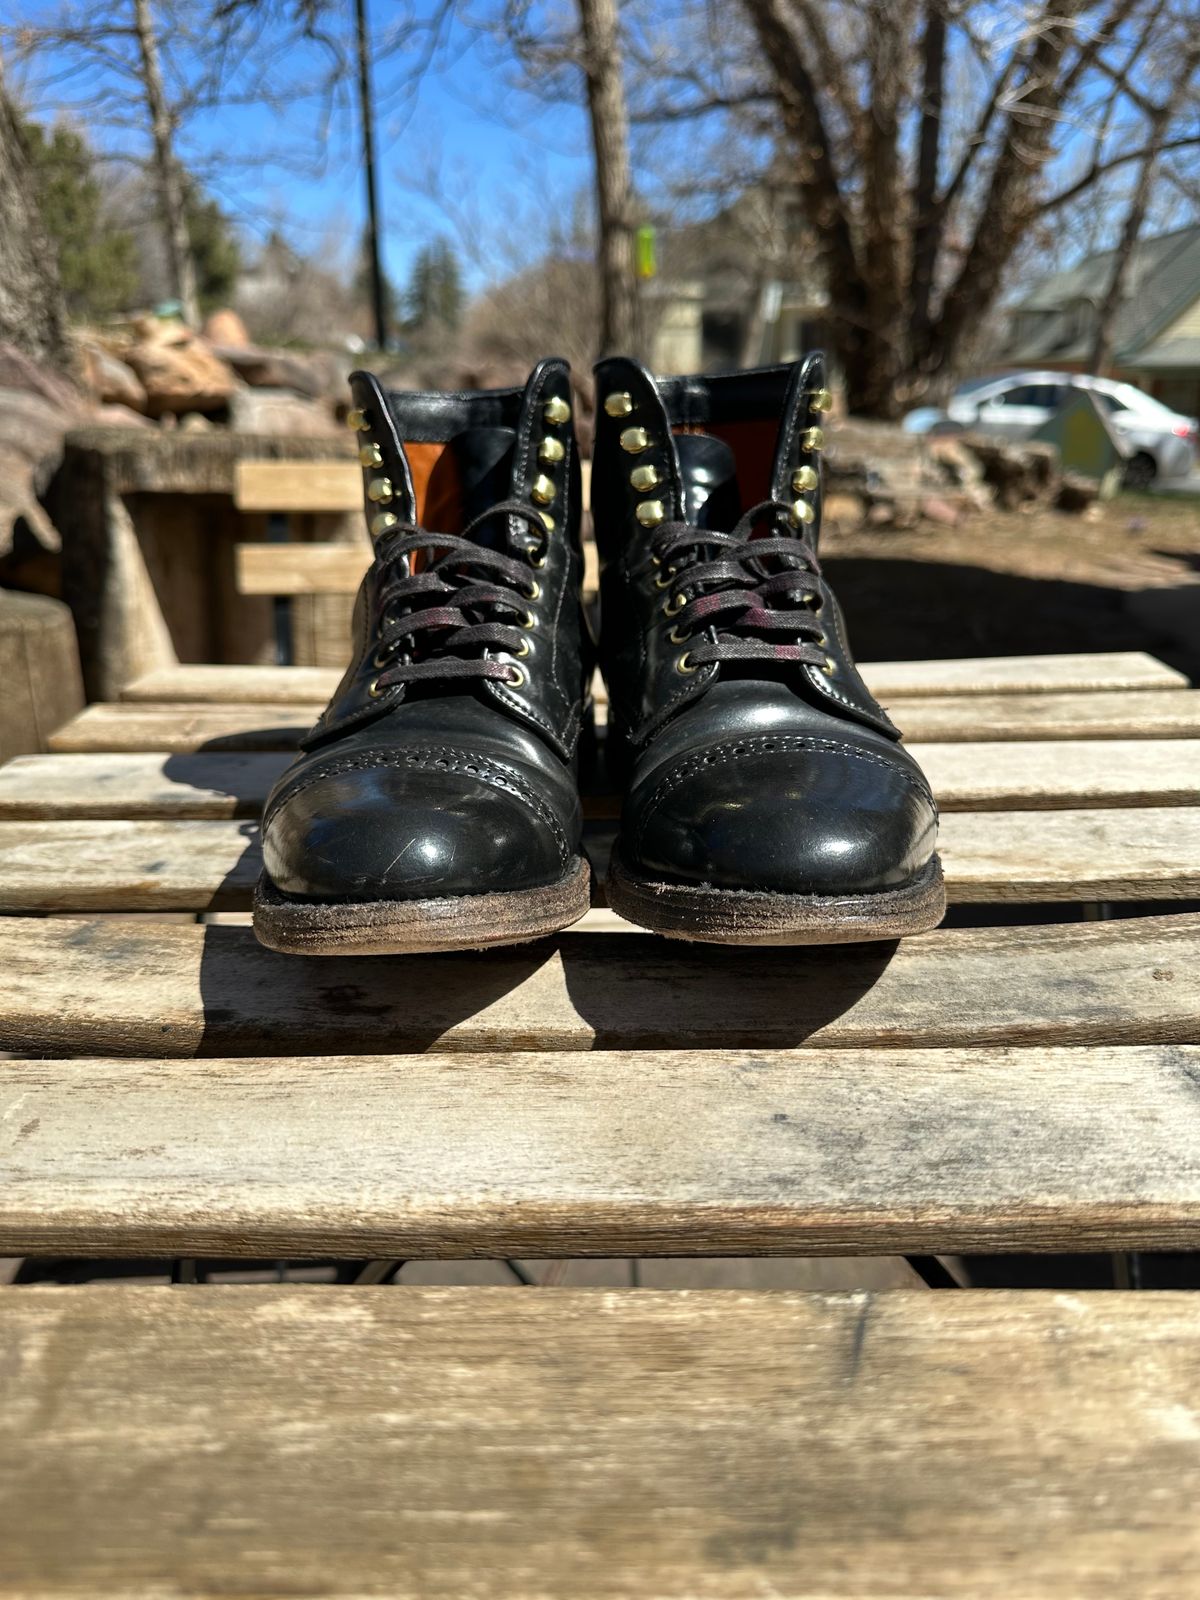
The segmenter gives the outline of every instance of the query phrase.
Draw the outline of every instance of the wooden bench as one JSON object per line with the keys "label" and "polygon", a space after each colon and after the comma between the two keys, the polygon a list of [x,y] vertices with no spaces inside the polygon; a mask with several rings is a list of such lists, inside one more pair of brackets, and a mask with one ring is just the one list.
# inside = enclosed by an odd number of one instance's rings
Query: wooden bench
{"label": "wooden bench", "polygon": [[[167,667],[61,729],[52,752],[0,768],[0,1117],[0,1253],[15,1256],[358,1260],[762,1256],[940,1256],[1004,1252],[1196,1250],[1200,1239],[1200,694],[1147,657],[1099,656],[1012,662],[875,664],[864,671],[911,735],[942,804],[952,915],[944,929],[892,946],[733,951],[653,940],[598,909],[558,940],[481,955],[303,961],[262,950],[247,925],[260,803],[319,704],[328,679],[303,670]],[[246,1286],[160,1289],[96,1285],[0,1293],[0,1343],[9,1377],[0,1411],[0,1593],[643,1596],[1185,1596],[1200,1584],[1200,1429],[1195,1400],[1200,1304],[1188,1294],[967,1292],[773,1293]],[[616,804],[596,796],[588,827],[600,855]]]}

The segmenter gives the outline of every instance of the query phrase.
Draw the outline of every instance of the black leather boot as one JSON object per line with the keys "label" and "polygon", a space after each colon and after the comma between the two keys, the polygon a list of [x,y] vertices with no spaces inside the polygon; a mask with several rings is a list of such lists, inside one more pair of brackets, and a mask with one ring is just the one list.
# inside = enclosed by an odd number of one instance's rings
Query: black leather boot
{"label": "black leather boot", "polygon": [[935,927],[944,913],[944,887],[935,851],[937,815],[927,782],[853,665],[839,608],[819,566],[821,412],[828,407],[823,358],[814,354],[796,365],[710,377],[653,378],[638,364],[619,358],[600,363],[592,503],[601,563],[601,662],[610,693],[609,763],[626,796],[609,879],[609,904],[632,921],[669,936],[730,943],[795,944],[887,939]]}
{"label": "black leather boot", "polygon": [[260,942],[286,952],[318,954],[435,951],[513,943],[553,933],[583,916],[589,904],[589,871],[580,849],[581,819],[575,765],[582,733],[589,659],[581,610],[580,481],[566,362],[545,359],[521,389],[460,393],[386,393],[370,373],[351,377],[368,517],[377,555],[359,590],[354,613],[353,659],[332,700],[266,803],[263,826],[264,871],[255,899],[255,928]]}

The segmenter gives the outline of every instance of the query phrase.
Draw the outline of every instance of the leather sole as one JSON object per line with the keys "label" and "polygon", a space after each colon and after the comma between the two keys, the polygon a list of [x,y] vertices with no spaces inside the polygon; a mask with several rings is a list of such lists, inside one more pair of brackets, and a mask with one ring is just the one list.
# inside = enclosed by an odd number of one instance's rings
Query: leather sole
{"label": "leather sole", "polygon": [[580,857],[565,876],[552,885],[524,890],[415,900],[378,900],[354,903],[304,900],[281,893],[264,872],[254,894],[254,930],[259,943],[282,953],[313,956],[418,954],[482,949],[525,942],[552,935],[573,924],[587,912],[590,902],[590,872],[587,862]]}
{"label": "leather sole", "polygon": [[944,916],[946,901],[941,863],[937,856],[909,883],[875,893],[837,896],[804,895],[698,887],[636,877],[625,867],[615,846],[607,882],[608,905],[622,917],[665,937],[713,943],[747,945],[820,945],[896,939],[936,928]]}

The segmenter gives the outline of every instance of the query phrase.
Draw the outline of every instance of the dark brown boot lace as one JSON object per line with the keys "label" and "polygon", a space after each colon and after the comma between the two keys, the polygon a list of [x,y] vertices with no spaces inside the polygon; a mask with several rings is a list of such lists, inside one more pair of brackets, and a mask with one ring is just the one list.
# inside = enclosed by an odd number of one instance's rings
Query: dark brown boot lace
{"label": "dark brown boot lace", "polygon": [[[500,516],[519,517],[539,535],[527,552],[537,566],[546,531],[539,512],[517,501],[503,501],[487,509],[456,536],[427,531],[415,523],[401,523],[381,541],[380,556],[383,572],[378,598],[382,621],[373,665],[380,669],[370,688],[374,697],[393,684],[488,679],[518,684],[524,681],[524,671],[514,663],[496,660],[488,653],[497,650],[521,657],[529,653],[525,631],[535,623],[529,604],[540,596],[540,586],[526,563],[472,540],[480,526]],[[405,571],[405,561],[425,551],[427,563],[417,572]]]}
{"label": "dark brown boot lace", "polygon": [[788,503],[769,498],[745,512],[731,533],[716,532],[683,522],[664,522],[652,534],[652,559],[662,570],[654,582],[669,591],[664,610],[676,620],[671,639],[680,645],[699,629],[714,629],[715,637],[692,643],[679,663],[684,673],[715,662],[800,662],[830,670],[822,624],[814,613],[820,606],[820,566],[816,551],[801,533],[752,537],[756,524],[769,517],[771,526],[792,510]]}

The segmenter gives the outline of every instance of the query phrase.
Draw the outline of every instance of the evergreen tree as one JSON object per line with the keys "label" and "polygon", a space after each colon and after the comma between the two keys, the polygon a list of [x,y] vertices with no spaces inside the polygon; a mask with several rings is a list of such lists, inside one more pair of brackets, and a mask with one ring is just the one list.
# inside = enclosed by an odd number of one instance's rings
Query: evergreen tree
{"label": "evergreen tree", "polygon": [[449,243],[442,237],[422,248],[415,259],[405,297],[406,327],[410,332],[417,333],[435,328],[454,331],[461,321],[464,297],[458,261]]}
{"label": "evergreen tree", "polygon": [[33,176],[36,199],[47,230],[56,249],[63,294],[69,316],[81,320],[93,319],[131,308],[137,297],[138,277],[136,243],[132,234],[106,220],[103,190],[96,176],[94,156],[82,135],[61,123],[50,129],[26,120],[20,127]]}
{"label": "evergreen tree", "polygon": [[235,289],[241,266],[240,246],[230,221],[216,200],[206,195],[197,183],[190,178],[185,180],[184,209],[189,244],[195,270],[198,301],[201,311],[205,312],[229,303]]}

